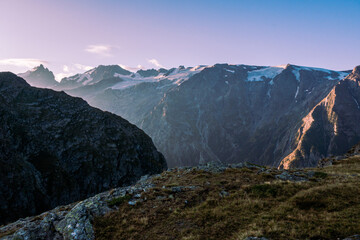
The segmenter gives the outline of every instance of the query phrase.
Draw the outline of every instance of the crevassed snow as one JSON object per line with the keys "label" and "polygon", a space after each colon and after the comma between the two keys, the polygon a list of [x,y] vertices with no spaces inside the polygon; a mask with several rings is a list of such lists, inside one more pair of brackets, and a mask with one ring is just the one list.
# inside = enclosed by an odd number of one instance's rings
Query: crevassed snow
{"label": "crevassed snow", "polygon": [[248,76],[247,81],[264,81],[263,77],[267,78],[272,79],[279,74],[284,70],[284,67],[280,66],[276,66],[274,67],[265,67],[257,70],[253,70],[248,72]]}
{"label": "crevassed snow", "polygon": [[345,72],[337,72],[339,75],[336,77],[331,77],[331,75],[330,75],[326,78],[329,80],[340,80],[345,78],[349,73]]}
{"label": "crevassed snow", "polygon": [[344,78],[348,75],[348,73],[339,71],[334,71],[326,69],[309,67],[299,66],[293,66],[294,70],[292,71],[298,81],[300,81],[300,72],[301,70],[314,71],[318,71],[326,73],[328,76],[325,77],[326,79],[331,80],[340,80]]}
{"label": "crevassed snow", "polygon": [[[94,80],[93,79],[90,75],[91,74],[85,74],[77,81],[80,82],[84,85],[86,85]],[[83,80],[86,79],[85,81]]]}
{"label": "crevassed snow", "polygon": [[158,76],[154,77],[143,77],[137,73],[131,76],[127,76],[119,74],[115,74],[114,77],[118,77],[125,81],[123,81],[111,87],[113,89],[124,89],[128,87],[136,85],[143,82],[158,82],[164,80],[168,80],[173,84],[179,85],[194,75],[200,72],[206,68],[208,66],[204,66],[198,65],[200,66],[193,67],[189,67],[184,69],[182,68],[178,68],[171,72],[169,75],[165,76],[165,74],[159,74]]}
{"label": "crevassed snow", "polygon": [[93,77],[92,79],[91,75],[94,71],[96,69],[91,69],[91,70],[84,72],[86,73],[81,74],[79,78],[75,81],[77,82],[83,84],[81,85],[86,85],[93,81]]}

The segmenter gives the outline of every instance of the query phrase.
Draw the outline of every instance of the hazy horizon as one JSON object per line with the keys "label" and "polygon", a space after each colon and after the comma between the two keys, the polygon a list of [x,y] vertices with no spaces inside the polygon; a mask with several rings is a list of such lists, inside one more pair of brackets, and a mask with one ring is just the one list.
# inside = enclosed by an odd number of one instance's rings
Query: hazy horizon
{"label": "hazy horizon", "polygon": [[359,46],[360,32],[356,30],[360,21],[360,2],[351,0],[343,1],[288,1],[284,0],[270,1],[195,1],[174,1],[170,2],[162,0],[148,1],[117,1],[113,0],[97,1],[72,1],[66,0],[59,2],[40,0],[3,0],[0,4],[3,13],[0,17],[0,30],[2,34],[0,41],[0,71],[24,72],[42,63],[55,73],[57,79],[85,71],[95,66],[117,64],[129,69],[148,68],[206,65],[221,63],[275,66],[289,63],[297,65],[324,68],[336,70],[349,70],[360,64],[360,50]]}

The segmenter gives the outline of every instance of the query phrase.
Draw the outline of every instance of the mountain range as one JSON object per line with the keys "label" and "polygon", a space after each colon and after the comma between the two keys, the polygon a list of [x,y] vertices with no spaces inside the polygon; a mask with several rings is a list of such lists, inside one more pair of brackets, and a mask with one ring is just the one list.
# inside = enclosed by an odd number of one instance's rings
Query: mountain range
{"label": "mountain range", "polygon": [[[272,66],[261,66],[216,64],[212,66],[181,67],[169,69],[153,69],[131,72],[117,65],[105,66],[101,65],[84,73],[65,78],[51,88],[65,91],[70,95],[83,98],[91,105],[121,116],[142,129],[152,138],[156,147],[164,154],[169,167],[199,164],[209,162],[236,163],[246,161],[283,168],[315,166],[320,159],[328,156],[346,153],[349,148],[360,140],[360,130],[358,126],[360,110],[359,66],[352,71],[337,71],[292,65]],[[22,75],[27,81],[32,82],[23,73]]]}

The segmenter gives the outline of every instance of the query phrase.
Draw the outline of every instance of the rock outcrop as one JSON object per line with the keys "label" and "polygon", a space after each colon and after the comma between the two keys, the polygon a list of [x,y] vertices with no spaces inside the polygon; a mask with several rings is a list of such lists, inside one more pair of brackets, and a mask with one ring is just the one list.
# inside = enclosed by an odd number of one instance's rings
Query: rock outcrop
{"label": "rock outcrop", "polygon": [[342,155],[350,148],[360,141],[360,66],[358,66],[344,79],[337,84],[324,99],[313,108],[307,116],[303,118],[302,123],[298,130],[296,135],[295,148],[291,153],[282,160],[280,167],[285,168],[296,167],[315,166],[320,159],[333,155]]}
{"label": "rock outcrop", "polygon": [[0,224],[14,220],[20,217],[34,215],[57,206],[80,200],[113,187],[128,185],[139,179],[142,175],[158,173],[166,168],[166,162],[162,154],[157,151],[150,138],[144,132],[120,117],[110,113],[91,107],[83,99],[71,97],[65,93],[46,89],[40,89],[29,86],[24,80],[11,73],[0,73],[0,144]]}
{"label": "rock outcrop", "polygon": [[[357,207],[360,202],[358,183],[360,176],[360,155],[356,154],[348,159],[334,161],[334,165],[325,168],[301,169],[292,169],[288,170],[256,165],[247,162],[234,164],[209,163],[195,167],[185,167],[173,168],[156,175],[143,176],[135,185],[111,189],[81,201],[58,207],[40,215],[26,218],[0,227],[0,240],[37,239],[75,239],[79,240],[100,239],[180,239],[186,234],[202,239],[228,239],[241,231],[243,236],[236,239],[278,239],[280,235],[285,239],[357,239],[360,228],[354,218],[359,211]],[[267,228],[270,221],[274,224]],[[226,225],[219,227],[225,221]],[[199,233],[196,229],[203,229]]]}

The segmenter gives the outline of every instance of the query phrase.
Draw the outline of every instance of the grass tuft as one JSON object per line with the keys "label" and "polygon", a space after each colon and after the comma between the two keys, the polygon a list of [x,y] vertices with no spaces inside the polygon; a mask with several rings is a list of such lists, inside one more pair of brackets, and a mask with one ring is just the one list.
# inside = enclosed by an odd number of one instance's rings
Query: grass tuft
{"label": "grass tuft", "polygon": [[130,195],[126,195],[124,196],[115,198],[107,202],[109,207],[119,206],[120,205],[127,201],[128,201],[132,198],[131,197]]}
{"label": "grass tuft", "polygon": [[[205,239],[244,239],[248,237],[265,237],[269,239],[340,239],[360,233],[359,217],[360,213],[360,157],[353,156],[331,166],[320,169],[303,170],[303,176],[307,176],[306,171],[315,171],[314,177],[318,181],[294,182],[276,180],[273,175],[278,174],[278,170],[259,174],[257,169],[229,169],[221,173],[214,173],[199,171],[176,170],[172,172],[165,172],[152,181],[156,187],[142,194],[143,201],[140,207],[121,204],[125,199],[113,200],[115,205],[119,206],[117,210],[104,216],[93,219],[96,239],[155,239],[159,240],[172,239],[192,239],[196,240]],[[168,189],[178,186],[195,186],[195,188],[184,188],[180,191],[174,192]],[[223,191],[229,194],[225,197],[220,196]]]}

